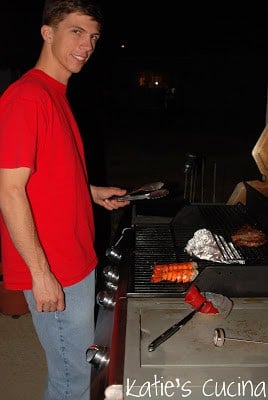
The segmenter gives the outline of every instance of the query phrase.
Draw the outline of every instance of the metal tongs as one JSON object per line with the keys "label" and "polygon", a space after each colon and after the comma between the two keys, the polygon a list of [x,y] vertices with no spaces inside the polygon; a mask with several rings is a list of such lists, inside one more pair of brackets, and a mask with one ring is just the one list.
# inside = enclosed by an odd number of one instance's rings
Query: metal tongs
{"label": "metal tongs", "polygon": [[173,325],[163,333],[151,342],[148,346],[148,351],[151,352],[155,350],[161,344],[166,341],[172,336],[180,329],[189,321],[190,321],[200,308],[196,309],[195,309],[178,322]]}
{"label": "metal tongs", "polygon": [[150,199],[154,199],[166,196],[169,192],[167,189],[162,189],[165,183],[161,182],[152,182],[154,183],[149,183],[139,187],[133,189],[129,191],[123,196],[114,196],[110,199],[115,199],[118,201],[130,201],[137,200]]}

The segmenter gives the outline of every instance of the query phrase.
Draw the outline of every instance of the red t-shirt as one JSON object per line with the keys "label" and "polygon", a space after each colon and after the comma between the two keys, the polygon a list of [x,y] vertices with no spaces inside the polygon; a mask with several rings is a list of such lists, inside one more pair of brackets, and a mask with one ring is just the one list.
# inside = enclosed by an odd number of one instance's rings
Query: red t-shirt
{"label": "red t-shirt", "polygon": [[[63,286],[68,286],[80,281],[94,269],[97,263],[97,258],[94,248],[94,238],[95,234],[91,199],[88,189],[87,175],[82,140],[66,96],[66,86],[37,69],[31,69],[5,91],[0,100],[0,168],[6,168],[27,167],[31,168],[32,172],[26,188],[40,241],[47,257],[52,271]],[[12,243],[2,218],[1,227],[2,263],[5,286],[11,290],[32,289],[31,276],[28,268]]]}

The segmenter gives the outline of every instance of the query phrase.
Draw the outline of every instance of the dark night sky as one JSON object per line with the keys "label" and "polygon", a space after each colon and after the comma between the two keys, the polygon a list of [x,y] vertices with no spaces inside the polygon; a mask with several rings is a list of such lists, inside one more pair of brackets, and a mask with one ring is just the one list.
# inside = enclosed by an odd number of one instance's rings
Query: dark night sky
{"label": "dark night sky", "polygon": [[[190,121],[195,129],[206,132],[210,129],[232,134],[236,133],[245,136],[249,131],[258,134],[262,131],[265,119],[267,95],[268,47],[268,5],[263,2],[252,2],[246,6],[244,2],[182,2],[170,1],[158,2],[150,0],[101,0],[104,7],[106,25],[101,40],[92,59],[79,75],[72,78],[70,88],[74,82],[73,100],[76,110],[85,104],[86,121],[88,125],[88,108],[91,110],[90,125],[95,114],[97,127],[102,120],[109,124],[113,121],[107,117],[105,107],[101,107],[96,113],[92,112],[98,94],[105,86],[105,82],[115,80],[118,67],[129,71],[133,64],[139,65],[141,70],[145,64],[160,65],[166,69],[177,68],[181,86],[178,91],[187,126]],[[40,27],[43,0],[11,0],[0,3],[0,34],[1,68],[13,67],[23,70],[33,66],[38,56],[41,44]],[[120,131],[118,119],[112,135]],[[122,88],[114,85],[117,93]],[[101,108],[102,116],[97,119]],[[122,123],[122,133],[126,128]],[[108,133],[113,128],[109,125]],[[126,46],[123,50],[121,44]]]}
{"label": "dark night sky", "polygon": [[[204,4],[204,2],[183,2],[179,3],[167,1],[158,5],[152,1],[119,2],[122,6],[112,11],[114,2],[109,2],[108,13],[109,28],[115,28],[116,34],[126,39],[133,51],[145,53],[152,53],[157,55],[166,54],[175,54],[179,56],[188,56],[201,54],[259,52],[265,51],[267,47],[267,7],[254,6],[248,7],[234,6],[233,2],[229,5],[225,3],[214,2],[214,6]],[[109,18],[109,10],[113,13],[120,12],[118,22],[113,27],[113,18]]]}
{"label": "dark night sky", "polygon": [[[116,51],[123,41],[127,46],[125,50],[126,55],[151,55],[159,57],[170,55],[178,57],[208,56],[219,55],[253,56],[263,57],[267,55],[267,48],[268,28],[267,19],[268,15],[267,6],[258,4],[247,6],[234,6],[234,3],[219,2],[207,5],[202,2],[183,2],[179,3],[171,1],[157,3],[149,0],[143,1],[102,0],[104,8],[106,22],[103,43],[104,48]],[[42,0],[17,0],[8,2],[1,2],[0,8],[1,22],[0,27],[1,39],[1,64],[31,63],[38,52],[40,42],[39,27],[43,2]]]}
{"label": "dark night sky", "polygon": [[[204,95],[216,102],[226,103],[232,97],[234,102],[240,103],[245,113],[250,112],[255,107],[259,110],[262,119],[265,112],[265,107],[267,88],[268,54],[268,6],[257,2],[246,5],[223,2],[180,2],[168,1],[159,3],[149,0],[124,1],[120,0],[102,0],[106,22],[104,32],[93,58],[82,74],[82,80],[96,63],[95,70],[102,71],[95,81],[100,82],[108,76],[112,80],[113,73],[112,69],[117,59],[125,59],[129,64],[136,60],[142,65],[143,60],[155,59],[165,67],[176,66],[185,63],[183,79],[185,83],[185,90],[201,108],[206,106]],[[39,53],[41,39],[39,34],[43,0],[17,0],[8,2],[1,2],[0,9],[1,22],[0,27],[1,42],[1,56],[0,63],[1,68],[12,67],[26,69],[34,65]],[[247,104],[242,104],[246,97],[251,100]],[[123,50],[121,44],[126,45]]]}

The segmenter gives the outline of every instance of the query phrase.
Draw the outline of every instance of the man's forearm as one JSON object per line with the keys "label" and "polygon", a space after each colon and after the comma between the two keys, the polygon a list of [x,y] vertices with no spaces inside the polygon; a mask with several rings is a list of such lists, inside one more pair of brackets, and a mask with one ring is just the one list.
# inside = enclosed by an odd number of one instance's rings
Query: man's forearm
{"label": "man's forearm", "polygon": [[32,275],[45,272],[50,268],[40,242],[38,236],[31,210],[26,194],[23,190],[15,189],[4,194],[1,194],[1,211],[7,228],[12,241],[17,250],[27,265]]}

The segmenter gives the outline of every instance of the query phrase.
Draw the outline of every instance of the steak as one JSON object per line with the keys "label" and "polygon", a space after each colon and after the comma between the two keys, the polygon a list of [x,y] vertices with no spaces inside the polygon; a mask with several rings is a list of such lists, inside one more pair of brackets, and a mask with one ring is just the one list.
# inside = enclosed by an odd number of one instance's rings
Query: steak
{"label": "steak", "polygon": [[239,229],[234,232],[231,236],[231,238],[234,244],[238,246],[251,247],[257,247],[265,245],[268,243],[268,236],[261,230],[254,227],[249,224],[245,224]]}

